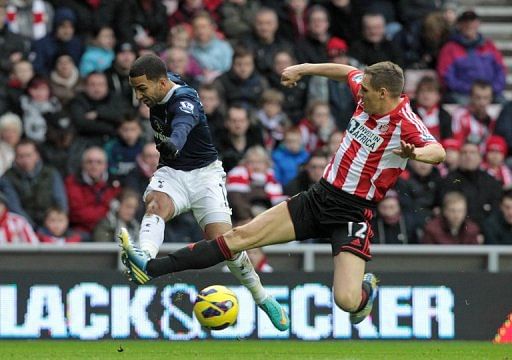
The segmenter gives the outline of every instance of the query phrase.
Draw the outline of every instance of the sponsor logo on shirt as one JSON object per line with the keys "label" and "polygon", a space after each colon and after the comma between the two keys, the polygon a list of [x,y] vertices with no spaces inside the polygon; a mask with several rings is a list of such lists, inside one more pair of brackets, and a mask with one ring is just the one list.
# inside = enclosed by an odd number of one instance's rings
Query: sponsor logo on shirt
{"label": "sponsor logo on shirt", "polygon": [[380,136],[364,125],[352,118],[349,124],[348,133],[358,142],[365,148],[371,152],[375,152],[383,142],[385,140]]}
{"label": "sponsor logo on shirt", "polygon": [[181,100],[179,109],[184,112],[191,114],[193,114],[194,106],[193,104],[187,101],[182,101]]}

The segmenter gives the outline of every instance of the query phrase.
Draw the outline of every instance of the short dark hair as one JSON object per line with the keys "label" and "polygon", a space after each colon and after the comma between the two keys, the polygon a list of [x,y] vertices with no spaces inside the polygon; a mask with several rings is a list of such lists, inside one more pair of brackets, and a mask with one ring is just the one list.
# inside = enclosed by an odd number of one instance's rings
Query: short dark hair
{"label": "short dark hair", "polygon": [[238,46],[234,49],[232,61],[234,62],[236,60],[234,59],[247,57],[249,56],[254,59],[254,53],[248,48],[244,46]]}
{"label": "short dark hair", "polygon": [[478,80],[473,81],[471,87],[471,95],[476,87],[485,89],[486,88],[490,88],[492,91],[492,85],[489,81],[480,79],[476,79]]}
{"label": "short dark hair", "polygon": [[137,77],[145,75],[148,80],[155,81],[167,77],[167,71],[165,63],[157,56],[152,54],[148,54],[140,57],[135,61],[130,69],[129,77]]}
{"label": "short dark hair", "polygon": [[40,150],[38,144],[33,140],[29,138],[23,138],[15,145],[15,149],[16,151],[19,147],[27,145],[32,145],[37,153],[40,153]]}
{"label": "short dark hair", "polygon": [[501,201],[504,201],[506,199],[511,199],[512,201],[512,189],[508,189],[503,191]]}

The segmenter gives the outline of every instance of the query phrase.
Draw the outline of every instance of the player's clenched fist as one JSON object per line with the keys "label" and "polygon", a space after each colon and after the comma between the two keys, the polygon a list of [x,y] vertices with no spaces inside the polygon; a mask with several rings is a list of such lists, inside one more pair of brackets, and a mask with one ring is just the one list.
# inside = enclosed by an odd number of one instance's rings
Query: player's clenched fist
{"label": "player's clenched fist", "polygon": [[301,69],[302,71],[302,64],[298,64],[300,65],[296,65],[290,66],[284,69],[281,77],[281,81],[282,85],[289,87],[291,87],[296,86],[298,81],[302,78]]}
{"label": "player's clenched fist", "polygon": [[169,140],[165,141],[163,141],[156,145],[156,146],[162,157],[168,160],[173,160],[177,158],[179,151],[173,143]]}

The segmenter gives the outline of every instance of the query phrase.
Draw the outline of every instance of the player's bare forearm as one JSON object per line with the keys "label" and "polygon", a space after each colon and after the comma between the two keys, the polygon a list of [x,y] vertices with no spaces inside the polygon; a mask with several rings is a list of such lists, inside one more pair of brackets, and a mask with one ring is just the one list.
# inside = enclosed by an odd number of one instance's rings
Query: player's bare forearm
{"label": "player's bare forearm", "polygon": [[402,158],[406,158],[432,164],[438,164],[445,160],[446,154],[444,148],[438,143],[432,143],[420,148],[416,148],[413,144],[406,143],[405,141],[401,140],[401,147],[397,149],[393,150],[393,153],[402,157]]}
{"label": "player's bare forearm", "polygon": [[295,83],[304,76],[322,76],[339,81],[347,81],[348,72],[358,69],[348,65],[329,63],[314,64],[306,63],[300,64],[291,66],[284,69],[281,80],[283,85],[288,86],[293,86],[297,84]]}
{"label": "player's bare forearm", "polygon": [[433,143],[435,144],[430,144],[420,148],[416,148],[414,152],[415,157],[414,158],[415,160],[427,163],[434,164],[439,164],[445,160],[446,154],[444,149],[439,143]]}

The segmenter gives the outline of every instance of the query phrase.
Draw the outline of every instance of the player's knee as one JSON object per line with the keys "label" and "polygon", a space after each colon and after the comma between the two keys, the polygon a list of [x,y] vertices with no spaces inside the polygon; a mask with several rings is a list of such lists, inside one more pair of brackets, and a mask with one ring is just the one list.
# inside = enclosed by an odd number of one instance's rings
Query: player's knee
{"label": "player's knee", "polygon": [[244,250],[250,247],[258,242],[257,233],[251,230],[251,227],[246,225],[238,226],[234,227],[230,232],[230,243],[232,244],[236,251]]}
{"label": "player's knee", "polygon": [[164,199],[161,199],[157,197],[153,197],[150,201],[147,202],[146,209],[146,214],[153,214],[158,215],[163,218],[166,219],[170,217],[172,210],[172,205],[170,201],[164,201]]}
{"label": "player's knee", "polygon": [[335,291],[334,298],[336,305],[341,309],[348,312],[352,312],[356,310],[359,306],[360,300],[360,294],[348,292]]}

